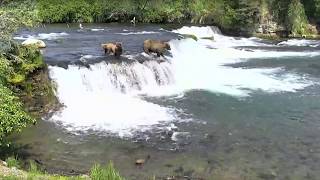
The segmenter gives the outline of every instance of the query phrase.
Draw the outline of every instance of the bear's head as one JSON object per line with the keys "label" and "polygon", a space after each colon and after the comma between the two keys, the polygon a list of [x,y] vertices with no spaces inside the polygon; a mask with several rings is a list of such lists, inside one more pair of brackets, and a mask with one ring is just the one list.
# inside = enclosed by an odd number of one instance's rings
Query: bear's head
{"label": "bear's head", "polygon": [[164,45],[165,43],[165,47],[167,50],[171,50],[171,48],[169,44],[170,43],[165,42]]}

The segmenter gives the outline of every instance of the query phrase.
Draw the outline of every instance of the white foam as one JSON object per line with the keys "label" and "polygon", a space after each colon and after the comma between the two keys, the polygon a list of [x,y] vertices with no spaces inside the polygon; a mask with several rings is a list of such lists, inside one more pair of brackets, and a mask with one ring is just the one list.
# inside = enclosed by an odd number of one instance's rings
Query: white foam
{"label": "white foam", "polygon": [[35,37],[31,35],[26,35],[22,36],[17,36],[13,37],[13,39],[20,40],[34,39]]}
{"label": "white foam", "polygon": [[38,34],[39,39],[53,40],[61,38],[65,36],[67,36],[70,34],[63,32],[59,33],[42,33]]}
{"label": "white foam", "polygon": [[[237,47],[240,46],[269,46],[269,45],[261,43],[259,38],[238,38],[230,37],[222,35],[220,30],[216,27],[210,26],[202,27],[190,26],[192,27],[185,26],[179,29],[175,30],[171,32],[182,34],[195,35],[199,40],[197,41],[203,42],[201,43],[207,44],[209,43],[212,48]],[[206,38],[209,37],[214,37],[214,41],[210,40],[202,39],[200,38]]]}
{"label": "white foam", "polygon": [[104,31],[104,29],[100,28],[95,28],[91,29],[91,31],[95,32],[100,31]]}
{"label": "white foam", "polygon": [[303,46],[318,47],[320,46],[320,41],[318,40],[314,40],[298,39],[289,39],[289,40],[278,43],[278,45],[287,46]]}
{"label": "white foam", "polygon": [[33,39],[50,40],[54,40],[59,39],[65,36],[67,36],[70,34],[63,32],[59,33],[40,33],[37,35],[31,35],[17,36],[13,38],[19,40]]}
{"label": "white foam", "polygon": [[194,35],[199,38],[208,37],[217,36],[215,35],[221,34],[220,30],[214,27],[207,26],[205,27],[198,27],[194,26],[188,27],[189,26],[185,26],[179,29],[175,30],[174,30],[171,32],[182,34],[189,34]]}
{"label": "white foam", "polygon": [[140,32],[135,32],[121,33],[117,33],[115,34],[126,35],[136,35],[151,34],[157,34],[161,32],[149,31],[138,31]]}
{"label": "white foam", "polygon": [[155,88],[161,86],[161,83],[156,81],[153,73],[145,66],[138,63],[128,65],[124,63],[119,65],[113,64],[107,64],[103,62],[102,63],[91,65],[90,69],[75,66],[71,66],[67,69],[56,67],[50,67],[50,76],[57,84],[57,94],[60,100],[66,107],[60,112],[53,116],[52,120],[61,122],[65,127],[70,126],[68,130],[86,130],[90,129],[106,131],[121,136],[131,136],[136,131],[145,131],[151,128],[155,125],[162,125],[170,122],[175,119],[174,114],[172,110],[150,102],[145,101],[136,96],[135,93],[142,86],[146,88],[150,85]]}
{"label": "white foam", "polygon": [[242,61],[246,61],[249,58],[281,57],[282,56],[302,56],[315,55],[315,53],[281,52],[272,52],[256,51],[250,52],[231,48],[209,49],[201,42],[197,42],[190,39],[171,41],[172,62],[175,70],[176,90],[185,91],[193,89],[201,89],[237,96],[248,96],[253,91],[259,90],[272,93],[273,92],[293,92],[297,90],[302,89],[313,84],[313,82],[309,81],[305,78],[293,73],[284,72],[281,68],[267,69],[266,68],[260,69],[249,69],[235,68],[224,66],[226,64],[230,64]]}

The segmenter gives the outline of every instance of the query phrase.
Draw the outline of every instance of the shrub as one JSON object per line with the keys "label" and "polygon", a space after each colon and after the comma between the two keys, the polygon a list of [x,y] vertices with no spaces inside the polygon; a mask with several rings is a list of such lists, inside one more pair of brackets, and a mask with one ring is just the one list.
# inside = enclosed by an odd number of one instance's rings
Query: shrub
{"label": "shrub", "polygon": [[4,136],[5,137],[14,132],[20,132],[23,128],[27,126],[28,124],[35,123],[35,120],[28,115],[23,109],[23,107],[19,100],[13,93],[10,89],[0,84],[0,145],[3,145],[4,140]]}

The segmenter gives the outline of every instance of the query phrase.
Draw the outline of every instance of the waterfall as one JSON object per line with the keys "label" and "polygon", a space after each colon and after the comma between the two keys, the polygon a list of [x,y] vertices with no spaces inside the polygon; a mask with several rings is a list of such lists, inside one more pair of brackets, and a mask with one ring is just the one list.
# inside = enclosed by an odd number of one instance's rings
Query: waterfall
{"label": "waterfall", "polygon": [[[310,56],[320,55],[318,52],[276,52],[260,50],[252,50],[248,51],[236,48],[243,46],[270,46],[269,44],[265,44],[256,38],[235,38],[222,35],[219,29],[214,27],[184,27],[172,32],[184,34],[193,34],[198,37],[198,42],[192,39],[174,40],[170,41],[172,57],[166,57],[168,61],[161,63],[154,61],[146,61],[142,64],[137,61],[110,63],[102,62],[90,65],[90,68],[71,65],[66,69],[50,65],[50,76],[57,84],[57,95],[59,99],[65,106],[62,110],[54,115],[51,120],[60,122],[69,130],[94,130],[105,131],[123,136],[129,136],[136,132],[147,131],[156,126],[169,125],[178,120],[176,110],[171,107],[165,107],[145,100],[144,96],[163,96],[182,94],[187,91],[199,89],[217,93],[222,93],[237,97],[249,96],[253,91],[263,91],[268,93],[283,92],[293,92],[314,84],[307,77],[286,71],[280,67],[274,68],[233,68],[226,65],[247,61],[251,58]],[[214,36],[214,40],[200,38]]]}
{"label": "waterfall", "polygon": [[87,130],[91,129],[96,130],[104,130],[113,133],[117,133],[121,136],[129,136],[136,130],[143,131],[147,130],[153,125],[170,123],[174,118],[173,110],[140,99],[137,95],[149,91],[156,91],[162,86],[166,86],[174,83],[170,65],[166,62],[160,64],[154,61],[147,61],[142,64],[137,62],[131,63],[122,63],[108,64],[104,62],[90,65],[90,68],[69,65],[67,69],[53,66],[50,67],[50,76],[57,84],[57,95],[59,99],[65,106],[63,110],[52,117],[52,120],[61,122],[72,130]]}

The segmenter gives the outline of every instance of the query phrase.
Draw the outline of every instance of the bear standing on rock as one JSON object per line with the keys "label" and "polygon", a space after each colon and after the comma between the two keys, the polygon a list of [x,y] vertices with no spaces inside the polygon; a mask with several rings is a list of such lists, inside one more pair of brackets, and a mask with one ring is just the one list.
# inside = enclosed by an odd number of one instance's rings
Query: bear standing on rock
{"label": "bear standing on rock", "polygon": [[114,54],[115,57],[119,58],[122,53],[123,49],[122,48],[122,44],[118,42],[116,43],[109,43],[101,44],[101,45],[104,50],[106,55],[107,53],[110,54],[110,53]]}
{"label": "bear standing on rock", "polygon": [[144,52],[148,54],[151,53],[156,53],[158,57],[163,56],[163,53],[167,50],[171,50],[169,43],[163,41],[155,40],[154,40],[149,39],[144,41]]}

